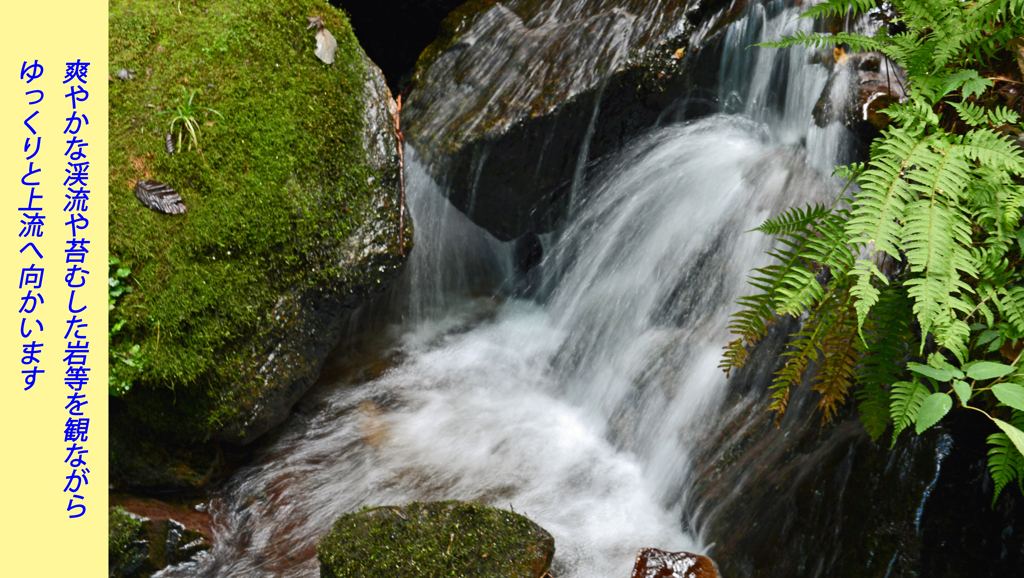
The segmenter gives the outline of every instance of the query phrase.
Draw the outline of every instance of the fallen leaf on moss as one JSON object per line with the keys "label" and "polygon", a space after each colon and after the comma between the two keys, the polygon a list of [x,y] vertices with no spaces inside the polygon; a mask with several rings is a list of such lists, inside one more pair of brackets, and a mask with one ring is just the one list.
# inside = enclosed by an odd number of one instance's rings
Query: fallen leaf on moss
{"label": "fallen leaf on moss", "polygon": [[334,61],[335,53],[337,49],[337,43],[330,31],[325,28],[320,28],[316,34],[317,46],[315,54],[320,60],[331,65]]}

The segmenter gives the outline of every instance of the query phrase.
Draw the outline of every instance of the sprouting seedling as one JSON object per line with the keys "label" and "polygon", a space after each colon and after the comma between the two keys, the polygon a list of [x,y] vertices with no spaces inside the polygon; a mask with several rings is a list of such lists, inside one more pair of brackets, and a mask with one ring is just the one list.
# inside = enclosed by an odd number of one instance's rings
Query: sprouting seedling
{"label": "sprouting seedling", "polygon": [[180,152],[184,131],[188,132],[191,138],[189,145],[189,150],[194,146],[199,149],[198,138],[201,134],[199,123],[195,116],[201,111],[207,111],[223,118],[219,112],[211,108],[192,105],[194,98],[201,91],[197,89],[189,93],[182,87],[183,94],[182,99],[183,103],[178,105],[172,110],[163,111],[156,114],[172,114],[172,119],[169,126],[169,132],[173,135],[176,123],[178,123],[177,148]]}

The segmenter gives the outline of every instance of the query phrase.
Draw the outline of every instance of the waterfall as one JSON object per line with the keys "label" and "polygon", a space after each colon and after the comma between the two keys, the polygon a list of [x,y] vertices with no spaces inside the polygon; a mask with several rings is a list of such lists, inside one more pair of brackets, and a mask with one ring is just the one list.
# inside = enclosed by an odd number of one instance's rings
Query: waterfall
{"label": "waterfall", "polygon": [[335,366],[250,464],[216,490],[208,505],[216,530],[214,551],[198,568],[165,570],[162,575],[316,577],[315,537],[327,532],[336,516],[363,506],[443,499],[475,500],[525,514],[552,533],[557,541],[554,570],[560,578],[626,577],[639,547],[700,551],[707,545],[681,522],[687,515],[686,479],[692,451],[723,396],[727,380],[717,366],[729,337],[725,328],[751,268],[764,265],[771,239],[748,231],[789,206],[833,200],[839,188],[827,175],[844,156],[842,127],[819,129],[811,121],[811,110],[827,79],[825,68],[806,64],[810,55],[801,51],[745,50],[755,39],[797,29],[796,12],[775,2],[754,6],[727,32],[722,69],[722,114],[653,130],[595,169],[580,187],[580,206],[565,229],[547,237],[537,296],[526,298],[512,284],[512,246],[498,242],[448,205],[409,147],[406,151],[407,193],[416,226],[416,246],[401,282],[386,300],[353,321],[386,337]]}

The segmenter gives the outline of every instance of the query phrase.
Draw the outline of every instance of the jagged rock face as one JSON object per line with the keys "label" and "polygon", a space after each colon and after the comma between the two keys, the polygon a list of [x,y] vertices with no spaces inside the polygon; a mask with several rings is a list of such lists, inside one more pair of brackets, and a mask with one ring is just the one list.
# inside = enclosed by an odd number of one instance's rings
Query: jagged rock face
{"label": "jagged rock face", "polygon": [[[742,0],[677,1],[601,0],[558,2],[551,0],[521,0],[499,3],[492,0],[474,0],[461,6],[444,21],[439,38],[423,52],[418,62],[408,103],[403,110],[403,131],[434,177],[446,187],[452,203],[500,239],[509,240],[528,232],[547,232],[567,212],[571,184],[588,162],[621,147],[625,141],[671,114],[697,114],[677,108],[688,95],[703,103],[713,98],[719,55],[709,40],[741,11]],[[705,103],[699,112],[710,112]]]}
{"label": "jagged rock face", "polygon": [[[112,372],[124,383],[118,419],[130,420],[144,442],[111,444],[127,453],[112,460],[126,467],[116,473],[121,486],[191,487],[209,480],[210,455],[180,460],[190,472],[165,479],[130,452],[153,443],[169,446],[207,441],[247,444],[284,419],[292,405],[314,382],[328,353],[339,341],[346,311],[381,293],[398,275],[413,245],[411,216],[402,217],[396,107],[379,69],[362,52],[343,13],[315,0],[214,0],[201,6],[173,6],[150,0],[112,0],[110,8],[110,58],[140,72],[132,82],[110,81],[110,248],[131,273],[135,290],[118,298],[111,313],[112,323],[124,321],[110,347],[140,347],[131,367],[112,361]],[[163,154],[167,119],[159,112],[181,104],[181,84],[193,88],[194,105],[215,110],[218,115],[195,112],[204,129],[197,150]],[[147,209],[134,195],[135,182],[153,180],[165,183],[188,201],[188,213],[170,216]],[[317,30],[307,29],[309,17],[320,18],[338,43],[332,64],[316,57]],[[131,464],[144,464],[138,479],[133,481]]]}
{"label": "jagged rock face", "polygon": [[403,506],[381,506],[343,515],[336,519],[331,532],[320,539],[317,551],[321,567],[320,576],[326,578],[361,576],[368,578],[391,578],[397,576],[440,576],[450,574],[455,567],[458,576],[525,578],[542,578],[551,564],[555,549],[554,538],[545,530],[521,514],[473,503],[452,501],[413,503]]}

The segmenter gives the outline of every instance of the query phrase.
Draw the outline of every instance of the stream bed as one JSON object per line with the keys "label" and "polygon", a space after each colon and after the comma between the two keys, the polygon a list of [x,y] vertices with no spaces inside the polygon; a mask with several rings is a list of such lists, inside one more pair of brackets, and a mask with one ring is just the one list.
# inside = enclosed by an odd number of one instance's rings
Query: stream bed
{"label": "stream bed", "polygon": [[579,177],[572,216],[555,232],[541,236],[545,258],[527,280],[513,269],[513,243],[500,243],[450,206],[408,145],[405,155],[407,198],[416,226],[415,248],[402,278],[387,296],[353,314],[351,333],[360,342],[330,361],[320,381],[247,465],[213,490],[203,508],[213,516],[214,550],[198,565],[165,569],[159,576],[317,577],[315,543],[339,514],[367,506],[444,499],[473,500],[525,514],[549,531],[557,540],[553,574],[561,578],[627,577],[639,547],[703,552],[710,546],[685,520],[694,516],[686,491],[691,458],[726,392],[726,377],[718,367],[735,299],[749,292],[745,280],[751,268],[766,265],[770,238],[748,231],[790,206],[834,200],[840,187],[827,176],[847,156],[843,127],[816,128],[810,114],[829,74],[800,51],[744,50],[760,36],[796,30],[795,11],[754,7],[728,31],[720,92],[723,112],[697,120],[658,127]]}

